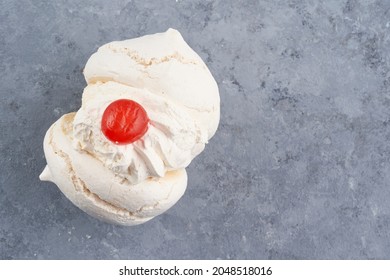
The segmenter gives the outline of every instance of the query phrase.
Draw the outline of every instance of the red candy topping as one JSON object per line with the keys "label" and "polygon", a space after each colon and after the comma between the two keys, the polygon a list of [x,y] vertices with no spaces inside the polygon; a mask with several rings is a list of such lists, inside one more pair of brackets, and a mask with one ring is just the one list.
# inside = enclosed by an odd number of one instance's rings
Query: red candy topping
{"label": "red candy topping", "polygon": [[120,99],[111,103],[105,110],[102,117],[101,125],[101,129],[105,137],[116,144],[129,144],[141,138],[147,132],[149,119],[146,112],[142,106],[136,102],[128,99]]}

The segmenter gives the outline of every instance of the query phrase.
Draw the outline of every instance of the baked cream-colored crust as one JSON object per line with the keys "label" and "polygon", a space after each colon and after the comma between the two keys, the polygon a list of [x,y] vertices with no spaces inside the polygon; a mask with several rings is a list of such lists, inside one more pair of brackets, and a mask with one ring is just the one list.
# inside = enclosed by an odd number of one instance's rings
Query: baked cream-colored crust
{"label": "baked cream-colored crust", "polygon": [[209,139],[214,135],[219,123],[220,113],[220,98],[217,84],[206,65],[200,57],[184,40],[178,31],[170,28],[165,32],[122,41],[116,41],[103,45],[89,59],[84,69],[84,75],[88,84],[100,81],[113,81],[137,88],[144,88],[156,94],[175,101],[181,105],[186,107],[188,111],[208,132]]}
{"label": "baked cream-colored crust", "polygon": [[133,186],[104,167],[101,162],[88,153],[81,153],[72,148],[72,124],[75,113],[70,113],[62,117],[49,128],[44,140],[44,150],[47,161],[47,165],[39,179],[54,182],[66,196],[70,200],[78,207],[92,216],[111,223],[130,226],[145,222],[167,210],[183,195],[187,184],[187,175],[185,169],[171,171],[161,178],[150,178]]}

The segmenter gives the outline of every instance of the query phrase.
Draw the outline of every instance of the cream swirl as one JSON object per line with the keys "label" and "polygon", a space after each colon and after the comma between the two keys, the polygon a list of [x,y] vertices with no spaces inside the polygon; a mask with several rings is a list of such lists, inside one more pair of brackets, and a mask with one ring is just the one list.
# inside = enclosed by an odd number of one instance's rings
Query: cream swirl
{"label": "cream swirl", "polygon": [[[95,157],[118,176],[123,178],[134,184],[139,183],[149,177],[163,177],[167,171],[174,170],[187,167],[193,159],[203,150],[208,139],[207,131],[203,128],[190,115],[187,108],[163,97],[152,93],[145,89],[135,88],[115,82],[99,82],[86,87],[83,94],[82,106],[76,114],[73,124],[73,145],[76,149],[86,152]],[[105,108],[112,102],[119,99],[128,99],[133,100],[142,105],[148,114],[150,122],[147,132],[142,138],[130,144],[124,145],[117,145],[106,138],[101,131],[101,121]]]}

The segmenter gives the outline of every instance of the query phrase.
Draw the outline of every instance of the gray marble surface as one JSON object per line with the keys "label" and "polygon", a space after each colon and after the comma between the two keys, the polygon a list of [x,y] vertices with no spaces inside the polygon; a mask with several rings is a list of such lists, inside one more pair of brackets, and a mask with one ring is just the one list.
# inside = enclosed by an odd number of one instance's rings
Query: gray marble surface
{"label": "gray marble surface", "polygon": [[[359,0],[199,1],[77,1],[1,0],[0,5],[0,169],[0,259],[309,259],[390,259],[390,1]],[[170,27],[176,28],[207,63],[220,87],[222,116],[219,130],[202,154],[193,161],[188,169],[189,185],[184,197],[166,213],[143,225],[127,228],[105,224],[86,215],[67,200],[54,184],[39,181],[38,176],[45,164],[42,146],[43,137],[50,124],[63,114],[79,109],[81,93],[85,85],[81,71],[89,56],[103,43],[164,31]]]}

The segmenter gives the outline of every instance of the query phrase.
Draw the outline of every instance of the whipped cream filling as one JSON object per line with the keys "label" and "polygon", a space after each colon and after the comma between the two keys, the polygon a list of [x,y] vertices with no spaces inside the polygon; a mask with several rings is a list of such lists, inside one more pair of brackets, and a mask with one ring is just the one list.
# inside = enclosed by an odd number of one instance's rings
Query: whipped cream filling
{"label": "whipped cream filling", "polygon": [[[208,140],[208,131],[193,119],[184,106],[144,89],[131,87],[113,81],[104,83],[99,82],[87,86],[84,90],[82,104],[74,119],[73,126],[73,146],[81,152],[85,152],[95,157],[118,176],[134,185],[150,177],[163,177],[167,171],[174,170],[187,167],[190,163],[204,148]],[[101,131],[101,121],[104,111],[109,104],[117,99],[129,99],[141,104],[147,113],[150,121],[146,134],[140,139],[130,144],[124,145],[117,145],[106,138]]]}

